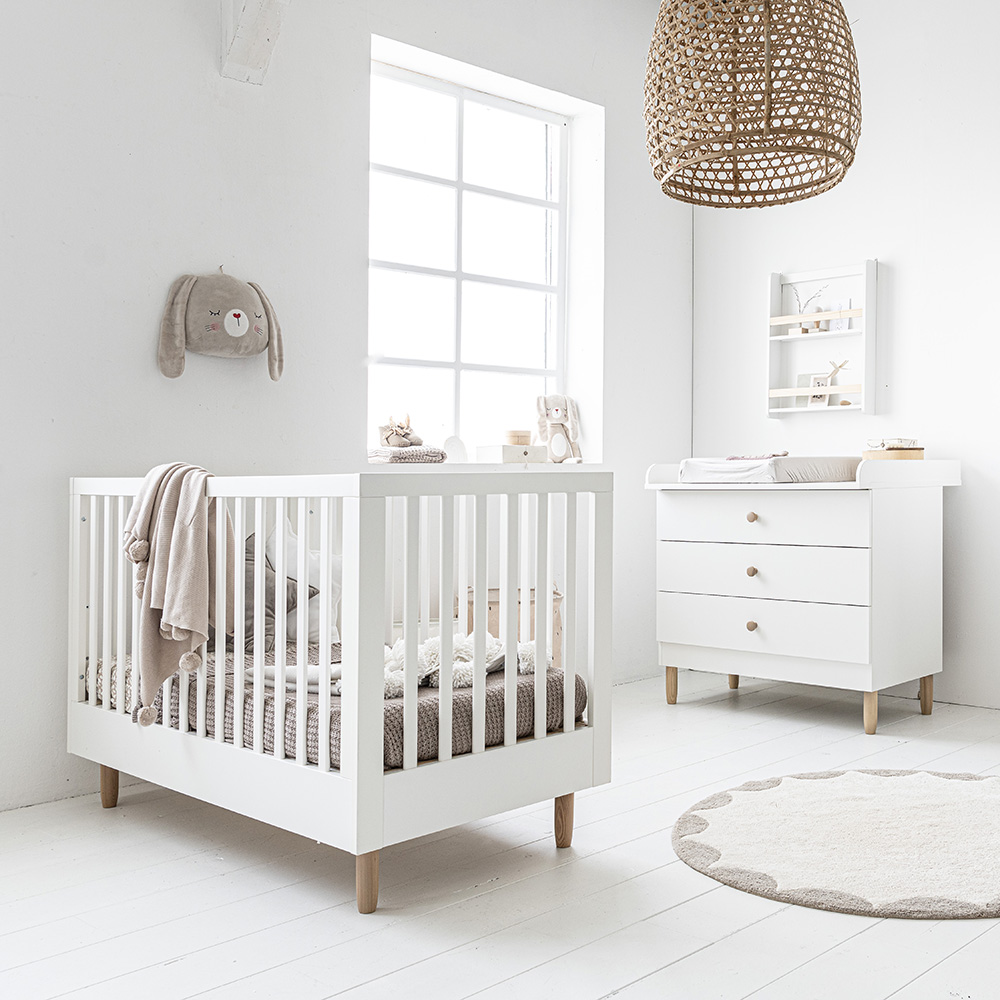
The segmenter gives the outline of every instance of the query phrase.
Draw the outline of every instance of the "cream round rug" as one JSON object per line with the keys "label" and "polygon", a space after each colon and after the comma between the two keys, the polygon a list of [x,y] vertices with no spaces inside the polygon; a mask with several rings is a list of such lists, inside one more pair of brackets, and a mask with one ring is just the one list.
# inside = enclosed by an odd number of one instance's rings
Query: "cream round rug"
{"label": "cream round rug", "polygon": [[704,799],[681,816],[673,829],[673,846],[679,858],[693,868],[735,888],[772,899],[817,908],[871,916],[939,919],[1000,917],[1000,778],[924,771],[872,771],[852,770],[792,775],[751,782]]}

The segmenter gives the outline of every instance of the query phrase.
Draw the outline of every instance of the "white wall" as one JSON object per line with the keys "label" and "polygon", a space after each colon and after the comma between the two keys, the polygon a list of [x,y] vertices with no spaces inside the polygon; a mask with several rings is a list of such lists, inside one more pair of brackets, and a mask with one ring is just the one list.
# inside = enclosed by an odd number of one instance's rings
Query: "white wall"
{"label": "white wall", "polygon": [[[1000,261],[1000,194],[993,179],[1000,141],[988,123],[995,119],[995,39],[1000,31],[1000,7],[982,0],[964,8],[974,31],[964,33],[962,46],[946,45],[935,28],[941,8],[930,0],[846,0],[860,62],[864,123],[856,161],[843,184],[828,194],[791,206],[751,211],[697,209],[695,213],[694,445],[695,454],[755,453],[786,448],[796,454],[859,454],[868,437],[914,436],[926,446],[928,456],[962,459],[964,485],[945,494],[945,671],[935,687],[939,699],[1000,708],[1000,673],[996,668],[996,574],[1000,559],[1000,475],[996,394],[986,381],[1000,365],[1000,340],[992,307]],[[835,412],[766,418],[767,274],[857,262],[870,257],[879,258],[878,414]]]}
{"label": "white wall", "polygon": [[[648,173],[641,110],[642,78],[656,0],[509,0],[502,4],[473,0],[293,0],[263,88],[219,77],[219,10],[212,0],[4,2],[0,66],[0,299],[4,307],[0,369],[0,511],[2,675],[0,809],[95,789],[95,768],[64,754],[67,480],[72,475],[139,475],[155,463],[180,458],[222,474],[327,471],[359,468],[365,439],[367,108],[369,31],[385,35],[603,105],[607,108],[606,375],[605,459],[617,474],[615,670],[622,680],[654,671],[652,501],[640,488],[646,463],[686,455],[690,437],[690,211],[663,198]],[[271,384],[263,358],[238,363],[190,355],[182,379],[168,382],[155,367],[156,334],[166,291],[178,273],[212,271],[221,263],[232,274],[261,282],[276,307],[286,337],[285,376]]]}

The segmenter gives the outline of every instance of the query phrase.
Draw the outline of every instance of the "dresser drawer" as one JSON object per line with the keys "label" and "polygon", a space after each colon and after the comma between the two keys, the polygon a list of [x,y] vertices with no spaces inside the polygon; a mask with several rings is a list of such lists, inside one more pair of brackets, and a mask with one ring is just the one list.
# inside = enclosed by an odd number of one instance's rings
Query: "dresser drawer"
{"label": "dresser drawer", "polygon": [[856,663],[869,663],[869,627],[870,609],[865,607],[676,593],[657,593],[657,639],[662,642]]}
{"label": "dresser drawer", "polygon": [[774,490],[701,491],[662,490],[657,493],[657,527],[659,540],[733,542],[804,545],[869,547],[871,534],[869,491],[793,490],[781,492],[779,488]]}
{"label": "dresser drawer", "polygon": [[811,547],[807,546],[673,541],[658,541],[657,546],[657,590],[662,591],[854,605],[870,605],[870,550],[865,548]]}

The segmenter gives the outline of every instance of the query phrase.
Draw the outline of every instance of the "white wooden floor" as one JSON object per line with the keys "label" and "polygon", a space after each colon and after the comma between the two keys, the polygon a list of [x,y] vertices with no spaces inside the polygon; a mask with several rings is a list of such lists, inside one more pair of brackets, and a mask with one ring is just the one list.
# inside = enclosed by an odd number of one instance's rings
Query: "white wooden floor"
{"label": "white wooden floor", "polygon": [[861,695],[745,679],[734,693],[723,678],[680,673],[680,704],[665,706],[662,679],[615,688],[614,783],[577,797],[575,845],[557,853],[551,835],[551,804],[510,813],[383,851],[379,911],[364,917],[355,910],[353,857],[151,785],[124,786],[118,810],[101,810],[97,794],[0,814],[0,997],[22,1000],[67,996],[78,998],[349,998],[572,998],[821,1000],[874,998],[992,1000],[1000,995],[1000,921],[916,921],[871,919],[783,905],[722,886],[677,862],[670,845],[670,828],[681,811],[708,794],[755,777],[850,766],[914,768],[1000,773],[1000,712],[939,704],[931,717],[920,717],[915,700],[881,698],[879,733],[868,738],[861,730]]}

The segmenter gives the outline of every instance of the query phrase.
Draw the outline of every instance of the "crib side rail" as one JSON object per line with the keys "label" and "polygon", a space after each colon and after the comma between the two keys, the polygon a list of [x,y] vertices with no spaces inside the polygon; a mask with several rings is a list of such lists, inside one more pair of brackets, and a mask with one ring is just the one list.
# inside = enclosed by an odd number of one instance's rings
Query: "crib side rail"
{"label": "crib side rail", "polygon": [[[598,733],[594,749],[596,781],[609,779],[610,731],[611,474],[586,470],[555,470],[550,467],[543,472],[499,471],[363,475],[362,496],[377,492],[385,502],[385,574],[386,644],[393,647],[393,663],[402,666],[403,725],[401,770],[408,771],[423,763],[429,748],[418,724],[418,676],[434,672],[433,657],[439,666],[438,715],[437,763],[452,757],[452,666],[471,671],[471,746],[461,750],[477,755],[498,742],[486,739],[487,665],[499,641],[507,652],[503,668],[503,747],[528,737],[538,740],[557,735],[549,727],[548,663],[562,674],[562,704],[558,713],[560,732],[576,730],[576,674],[585,679],[589,699],[584,722]],[[529,679],[519,676],[519,657],[526,657],[524,673],[533,673],[533,709],[528,732],[518,716],[518,689]],[[471,633],[461,655],[452,645]]]}
{"label": "crib side rail", "polygon": [[[610,777],[611,474],[597,470],[547,468],[535,470],[391,470],[340,476],[218,477],[208,480],[207,492],[215,501],[216,637],[200,651],[225,663],[228,641],[232,670],[232,718],[226,719],[226,673],[182,673],[163,685],[162,706],[176,705],[175,732],[230,743],[241,753],[269,753],[297,764],[331,771],[330,638],[338,625],[342,636],[341,776],[369,790],[382,787],[385,645],[400,644],[403,673],[402,771],[414,771],[427,751],[418,752],[418,652],[429,638],[440,641],[436,767],[445,765],[453,754],[453,636],[471,632],[471,754],[481,754],[497,741],[487,739],[487,632],[509,651],[530,645],[536,666],[533,679],[519,678],[517,656],[507,655],[502,678],[503,746],[559,736],[548,729],[547,662],[563,672],[560,733],[576,731],[575,678],[579,673],[587,683],[586,726],[593,731],[593,781]],[[126,659],[139,650],[135,567],[123,557],[120,535],[140,479],[76,479],[71,484],[70,543],[69,700],[121,714],[138,702],[138,669],[126,674]],[[273,616],[274,665],[265,676],[265,539],[274,566],[274,606],[284,608],[286,571],[318,558],[320,593],[331,593],[342,566],[340,621],[327,601],[319,601],[319,664],[307,663],[304,642],[288,663],[290,628],[306,634],[309,579],[295,572],[296,612]],[[380,822],[381,798],[366,791],[364,802],[358,795],[359,822],[374,831]],[[518,727],[518,688],[528,681],[533,686],[533,713],[528,731]],[[318,758],[306,752],[307,711],[318,714]],[[221,581],[228,560],[234,564],[235,607],[229,612]],[[265,691],[273,698],[273,744],[265,750]],[[267,530],[289,517],[299,533],[286,544],[284,532]],[[234,524],[235,548],[227,552],[224,527],[227,510]],[[318,691],[315,710],[300,694]],[[213,685],[214,713],[209,710],[209,682]],[[105,666],[98,686],[97,663]]]}

